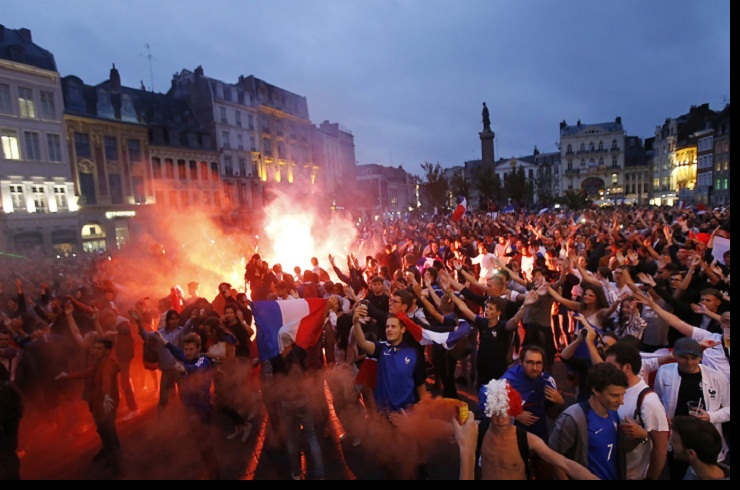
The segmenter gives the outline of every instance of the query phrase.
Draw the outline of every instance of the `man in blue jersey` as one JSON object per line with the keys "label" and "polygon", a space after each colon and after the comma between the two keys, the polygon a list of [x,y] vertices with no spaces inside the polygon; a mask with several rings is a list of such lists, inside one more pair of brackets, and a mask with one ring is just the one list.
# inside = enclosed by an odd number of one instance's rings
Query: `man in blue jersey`
{"label": "man in blue jersey", "polygon": [[556,381],[549,373],[544,371],[545,353],[544,349],[538,345],[530,344],[524,346],[521,351],[518,364],[514,364],[502,375],[522,397],[523,403],[523,412],[515,416],[515,424],[545,440],[549,439],[547,417],[554,419],[561,413],[564,405],[564,399],[558,391]]}
{"label": "man in blue jersey", "polygon": [[182,401],[187,410],[189,424],[200,454],[206,466],[207,478],[219,479],[219,468],[212,442],[213,406],[211,402],[211,387],[214,373],[213,364],[210,358],[201,352],[201,339],[197,333],[188,333],[182,340],[183,345],[182,349],[168,340],[160,331],[156,335],[161,344],[169,351],[176,360],[174,368],[182,377],[180,384]]}
{"label": "man in blue jersey", "polygon": [[624,402],[624,396],[629,385],[627,376],[614,365],[607,363],[601,363],[593,366],[588,370],[587,381],[591,394],[589,400],[569,406],[558,418],[549,440],[549,446],[556,451],[579,463],[603,480],[626,480],[626,465],[624,447],[619,428],[620,422],[617,410]]}
{"label": "man in blue jersey", "polygon": [[[360,303],[355,310],[353,317],[353,330],[358,348],[372,358],[377,360],[377,379],[374,394],[374,399],[378,412],[386,417],[399,429],[392,432],[394,448],[404,448],[404,458],[387,469],[393,479],[408,479],[416,476],[421,478],[426,468],[418,445],[411,435],[406,433],[403,428],[406,412],[423,397],[427,397],[428,393],[425,389],[426,369],[423,351],[405,340],[406,326],[394,313],[388,315],[385,328],[386,340],[371,342],[365,338],[360,321],[367,316],[367,305]],[[400,301],[399,297],[393,296],[390,301]]]}
{"label": "man in blue jersey", "polygon": [[360,319],[367,315],[367,306],[361,303],[354,312],[353,323],[354,333],[358,347],[371,358],[377,359],[377,384],[375,390],[375,401],[379,412],[388,414],[401,411],[419,401],[419,396],[416,387],[424,384],[426,377],[425,364],[421,351],[404,340],[405,326],[395,314],[389,314],[386,323],[386,340],[372,342],[366,339],[361,327]]}

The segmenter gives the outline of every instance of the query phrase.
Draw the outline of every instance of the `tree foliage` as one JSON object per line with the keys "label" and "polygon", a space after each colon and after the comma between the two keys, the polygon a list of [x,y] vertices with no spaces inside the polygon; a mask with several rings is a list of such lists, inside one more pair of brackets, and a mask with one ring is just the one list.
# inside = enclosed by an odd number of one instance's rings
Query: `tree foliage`
{"label": "tree foliage", "polygon": [[548,162],[543,165],[538,171],[535,179],[535,183],[537,198],[537,202],[543,207],[550,207],[554,203],[553,186],[553,182],[552,165]]}
{"label": "tree foliage", "polygon": [[[515,202],[521,205],[527,202],[531,201],[531,196],[532,186],[528,188],[524,168],[520,166],[515,170],[505,176],[504,183],[505,197],[510,198],[512,202]],[[528,189],[530,194],[528,197]]]}
{"label": "tree foliage", "polygon": [[433,164],[429,162],[425,162],[420,165],[424,173],[421,178],[420,193],[424,199],[424,203],[428,206],[430,211],[435,207],[441,210],[446,208],[448,192],[449,192],[449,183],[440,164],[439,163]]}
{"label": "tree foliage", "polygon": [[480,195],[480,205],[481,209],[487,209],[487,202],[495,202],[500,203],[501,201],[502,194],[500,177],[496,174],[492,168],[488,167],[483,167],[475,175],[473,181],[473,185]]}
{"label": "tree foliage", "polygon": [[470,182],[466,179],[462,170],[458,170],[450,177],[449,181],[449,185],[450,191],[453,196],[463,196],[467,197],[470,196],[471,190],[471,186]]}
{"label": "tree foliage", "polygon": [[555,199],[556,202],[567,207],[568,209],[575,210],[579,210],[587,208],[591,206],[592,202],[584,192],[580,190],[566,190],[563,195]]}

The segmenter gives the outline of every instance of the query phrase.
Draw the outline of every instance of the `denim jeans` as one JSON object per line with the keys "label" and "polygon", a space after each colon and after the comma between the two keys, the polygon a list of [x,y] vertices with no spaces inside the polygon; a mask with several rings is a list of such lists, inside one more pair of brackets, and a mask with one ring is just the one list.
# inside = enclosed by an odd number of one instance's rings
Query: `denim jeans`
{"label": "denim jeans", "polygon": [[318,438],[313,410],[305,399],[285,400],[281,401],[282,414],[286,430],[286,448],[293,475],[301,475],[300,450],[301,435],[303,435],[308,446],[314,470],[314,478],[323,478],[325,472],[321,447]]}

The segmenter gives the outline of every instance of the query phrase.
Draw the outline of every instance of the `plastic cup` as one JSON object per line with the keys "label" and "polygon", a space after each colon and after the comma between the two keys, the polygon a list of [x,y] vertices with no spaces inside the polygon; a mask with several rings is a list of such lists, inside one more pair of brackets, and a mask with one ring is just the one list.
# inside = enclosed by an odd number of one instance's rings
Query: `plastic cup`
{"label": "plastic cup", "polygon": [[698,401],[689,401],[687,403],[689,415],[696,416],[697,416],[701,413],[699,413],[700,407],[700,402]]}

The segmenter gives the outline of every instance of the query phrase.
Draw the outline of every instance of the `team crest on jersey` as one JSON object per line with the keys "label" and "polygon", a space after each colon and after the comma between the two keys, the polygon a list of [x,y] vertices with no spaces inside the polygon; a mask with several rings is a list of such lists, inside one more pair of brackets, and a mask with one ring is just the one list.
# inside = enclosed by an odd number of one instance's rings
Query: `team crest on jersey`
{"label": "team crest on jersey", "polygon": [[404,361],[406,365],[409,365],[411,363],[411,359],[407,356],[408,357],[405,357]]}

